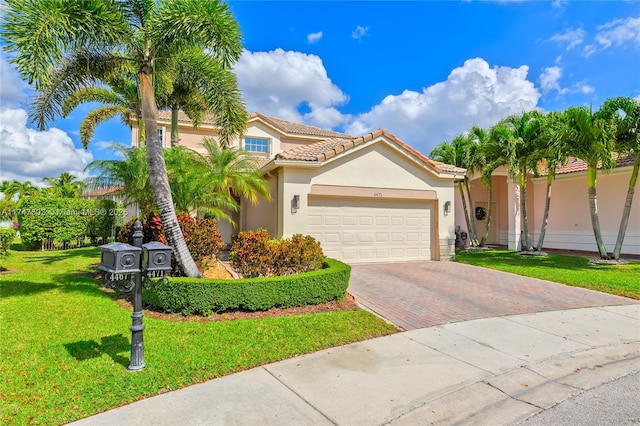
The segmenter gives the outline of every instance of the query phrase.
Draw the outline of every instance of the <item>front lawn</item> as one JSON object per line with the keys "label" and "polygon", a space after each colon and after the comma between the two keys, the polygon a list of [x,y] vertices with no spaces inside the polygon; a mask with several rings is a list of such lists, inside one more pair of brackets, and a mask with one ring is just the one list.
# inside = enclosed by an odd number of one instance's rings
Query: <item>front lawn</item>
{"label": "front lawn", "polygon": [[636,299],[640,299],[640,262],[635,262],[624,265],[601,265],[597,266],[589,264],[590,258],[555,254],[550,254],[546,256],[519,256],[516,251],[496,250],[487,250],[485,251],[460,251],[456,253],[456,260],[463,263],[509,272],[525,276],[542,279]]}
{"label": "front lawn", "polygon": [[98,248],[89,248],[50,253],[13,251],[3,263],[12,273],[0,275],[0,401],[3,424],[62,424],[147,397],[278,360],[330,347],[393,333],[394,328],[366,311],[358,310],[258,319],[216,322],[181,321],[175,322],[145,318],[145,370],[135,373],[126,372],[129,361],[131,312],[123,308],[97,288],[94,278],[95,267],[100,257]]}

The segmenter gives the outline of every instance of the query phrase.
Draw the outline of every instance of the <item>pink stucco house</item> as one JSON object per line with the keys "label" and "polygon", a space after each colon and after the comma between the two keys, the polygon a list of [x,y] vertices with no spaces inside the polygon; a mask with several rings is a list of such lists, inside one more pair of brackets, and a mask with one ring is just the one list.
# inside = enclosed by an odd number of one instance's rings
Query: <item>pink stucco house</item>
{"label": "pink stucco house", "polygon": [[[230,242],[232,233],[265,227],[273,237],[289,237],[296,233],[312,235],[319,240],[326,255],[351,263],[450,259],[454,254],[455,231],[454,186],[456,181],[462,178],[465,170],[431,160],[384,129],[361,136],[354,136],[254,113],[249,116],[245,136],[231,143],[253,153],[260,161],[261,170],[269,184],[272,201],[261,200],[256,206],[242,200],[240,211],[233,218],[239,228],[234,230],[228,222],[220,221],[224,241]],[[206,121],[196,130],[185,115],[180,114],[180,144],[199,151],[204,136],[217,137],[216,128]],[[169,146],[170,112],[160,112],[159,131],[165,146]],[[138,142],[138,129],[133,125],[132,145]]]}
{"label": "pink stucco house", "polygon": [[[597,252],[588,206],[586,164],[580,160],[572,159],[564,166],[557,169],[557,176],[552,186],[551,202],[548,226],[543,248]],[[518,185],[508,181],[506,170],[497,170],[492,177],[494,213],[487,243],[507,246],[511,249],[519,249],[522,228]],[[614,248],[632,169],[632,162],[628,158],[619,162],[616,168],[608,172],[599,171],[597,181],[598,211],[604,243],[610,253]],[[529,175],[527,186],[527,209],[531,234],[536,244],[539,233],[545,206],[546,176],[535,178]],[[622,252],[624,254],[640,255],[640,201],[636,195],[632,208]],[[487,208],[487,191],[480,182],[479,176],[475,176],[470,182],[474,211],[476,206]],[[456,191],[456,225],[466,232],[466,224],[459,194]],[[475,221],[478,232],[484,231],[485,219]]]}

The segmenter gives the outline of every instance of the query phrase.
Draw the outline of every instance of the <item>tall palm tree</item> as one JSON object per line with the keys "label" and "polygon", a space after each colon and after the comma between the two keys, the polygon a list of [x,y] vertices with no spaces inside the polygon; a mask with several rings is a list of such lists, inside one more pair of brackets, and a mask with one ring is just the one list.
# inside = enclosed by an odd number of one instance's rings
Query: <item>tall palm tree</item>
{"label": "tall palm tree", "polygon": [[[205,53],[197,49],[190,49],[182,52],[165,72],[169,86],[166,96],[159,97],[159,103],[162,108],[169,108],[172,114],[171,131],[171,146],[177,146],[179,142],[178,114],[181,109],[190,119],[195,127],[199,126],[209,112],[216,114],[228,121],[227,127],[237,126],[232,134],[239,134],[243,132],[246,118],[246,111],[241,107],[240,94],[237,86],[235,74],[230,70],[225,68],[220,61],[213,60]],[[229,143],[228,133],[221,135],[224,142]]]}
{"label": "tall palm tree", "polygon": [[520,209],[522,217],[523,231],[523,251],[531,251],[532,247],[528,221],[526,194],[527,186],[527,179],[530,172],[537,173],[538,162],[540,161],[541,152],[537,148],[537,139],[541,137],[543,129],[541,112],[530,111],[507,117],[496,126],[495,134],[499,144],[503,145],[503,155],[508,171],[509,178],[514,182],[517,177],[520,190]]}
{"label": "tall palm tree", "polygon": [[80,181],[74,176],[67,172],[63,172],[57,177],[46,177],[42,180],[50,185],[53,195],[62,198],[79,198],[86,186],[85,182]]}
{"label": "tall palm tree", "polygon": [[[146,133],[147,159],[151,185],[162,220],[165,234],[173,247],[177,263],[184,274],[193,277],[199,277],[200,273],[189,252],[177,221],[170,190],[162,148],[157,133],[158,110],[155,98],[153,79],[155,70],[167,64],[184,49],[199,48],[227,68],[237,61],[242,51],[240,30],[227,5],[217,0],[167,0],[158,2],[146,0],[87,0],[80,2],[51,2],[47,0],[7,0],[4,17],[5,24],[2,33],[6,49],[17,54],[12,59],[21,75],[39,91],[55,87],[49,101],[61,105],[66,97],[83,87],[91,86],[98,82],[109,84],[109,76],[116,75],[129,63],[137,66],[142,118]],[[214,115],[222,138],[231,138],[245,125],[246,115],[237,114],[228,118],[222,111]],[[245,110],[240,102],[237,109]],[[241,116],[242,122],[235,121]]]}
{"label": "tall palm tree", "polygon": [[566,147],[564,145],[564,141],[561,136],[562,114],[555,112],[550,112],[544,118],[543,133],[538,140],[538,150],[542,159],[546,164],[546,188],[544,212],[536,250],[539,254],[542,250],[547,228],[551,202],[551,187],[556,177],[556,168],[561,164],[566,163],[567,159]]}
{"label": "tall palm tree", "polygon": [[570,107],[564,113],[564,121],[561,135],[567,147],[567,153],[584,161],[587,165],[587,183],[591,221],[598,251],[601,259],[609,259],[606,248],[603,242],[598,216],[596,187],[597,181],[597,172],[599,164],[604,169],[612,168],[615,162],[612,155],[616,134],[616,126],[613,118],[594,114],[591,108],[579,107]]}
{"label": "tall palm tree", "polygon": [[[466,169],[469,165],[471,156],[470,139],[464,135],[457,135],[451,142],[443,142],[438,145],[430,152],[429,157],[438,161]],[[476,247],[477,243],[477,236],[475,232],[475,225],[470,214],[469,208],[473,206],[467,204],[467,196],[465,192],[465,187],[468,188],[465,183],[469,178],[469,171],[466,172],[464,181],[458,181],[458,187],[463,207],[464,214],[471,245]]]}
{"label": "tall palm tree", "polygon": [[481,181],[487,190],[488,196],[487,200],[488,204],[486,220],[484,230],[479,242],[479,246],[485,246],[491,224],[493,211],[492,207],[493,201],[492,173],[501,165],[499,152],[496,151],[492,142],[492,134],[490,130],[486,130],[473,125],[469,132],[469,136],[478,146],[476,157],[476,161],[481,164],[480,170],[481,172]]}
{"label": "tall palm tree", "polygon": [[618,155],[618,159],[623,159],[630,155],[633,160],[633,166],[631,174],[617,238],[613,253],[613,259],[619,259],[623,244],[630,215],[635,189],[640,168],[640,101],[626,97],[619,97],[606,100],[598,112],[598,116],[606,118],[613,118],[616,122],[616,144],[614,148]]}

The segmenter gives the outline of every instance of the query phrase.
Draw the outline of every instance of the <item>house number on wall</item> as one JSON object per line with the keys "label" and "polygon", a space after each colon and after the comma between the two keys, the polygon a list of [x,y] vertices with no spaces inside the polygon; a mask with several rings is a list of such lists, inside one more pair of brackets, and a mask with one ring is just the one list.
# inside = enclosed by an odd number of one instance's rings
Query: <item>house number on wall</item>
{"label": "house number on wall", "polygon": [[374,197],[381,197],[384,195],[380,192],[376,192],[372,195],[374,195]]}

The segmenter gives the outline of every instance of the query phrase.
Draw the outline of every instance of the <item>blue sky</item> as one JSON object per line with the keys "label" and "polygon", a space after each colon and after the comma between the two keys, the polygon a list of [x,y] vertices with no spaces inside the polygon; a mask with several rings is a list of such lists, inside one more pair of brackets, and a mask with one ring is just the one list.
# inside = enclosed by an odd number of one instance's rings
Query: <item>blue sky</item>
{"label": "blue sky", "polygon": [[[582,105],[599,107],[606,98],[617,96],[640,97],[640,3],[636,1],[443,1],[377,2],[233,1],[228,3],[243,32],[245,51],[235,68],[248,110],[359,135],[383,127],[427,155],[435,145],[467,130],[472,124],[488,128],[506,116],[535,108],[547,111]],[[84,166],[93,159],[114,157],[107,145],[112,141],[130,145],[130,130],[115,119],[99,127],[88,151],[81,150],[78,128],[89,107],[76,109],[69,118],[58,120],[45,133],[37,133],[25,118],[30,95],[26,84],[20,80],[3,53],[0,59],[0,106],[1,148],[0,179],[40,180],[69,170],[82,178]]]}

